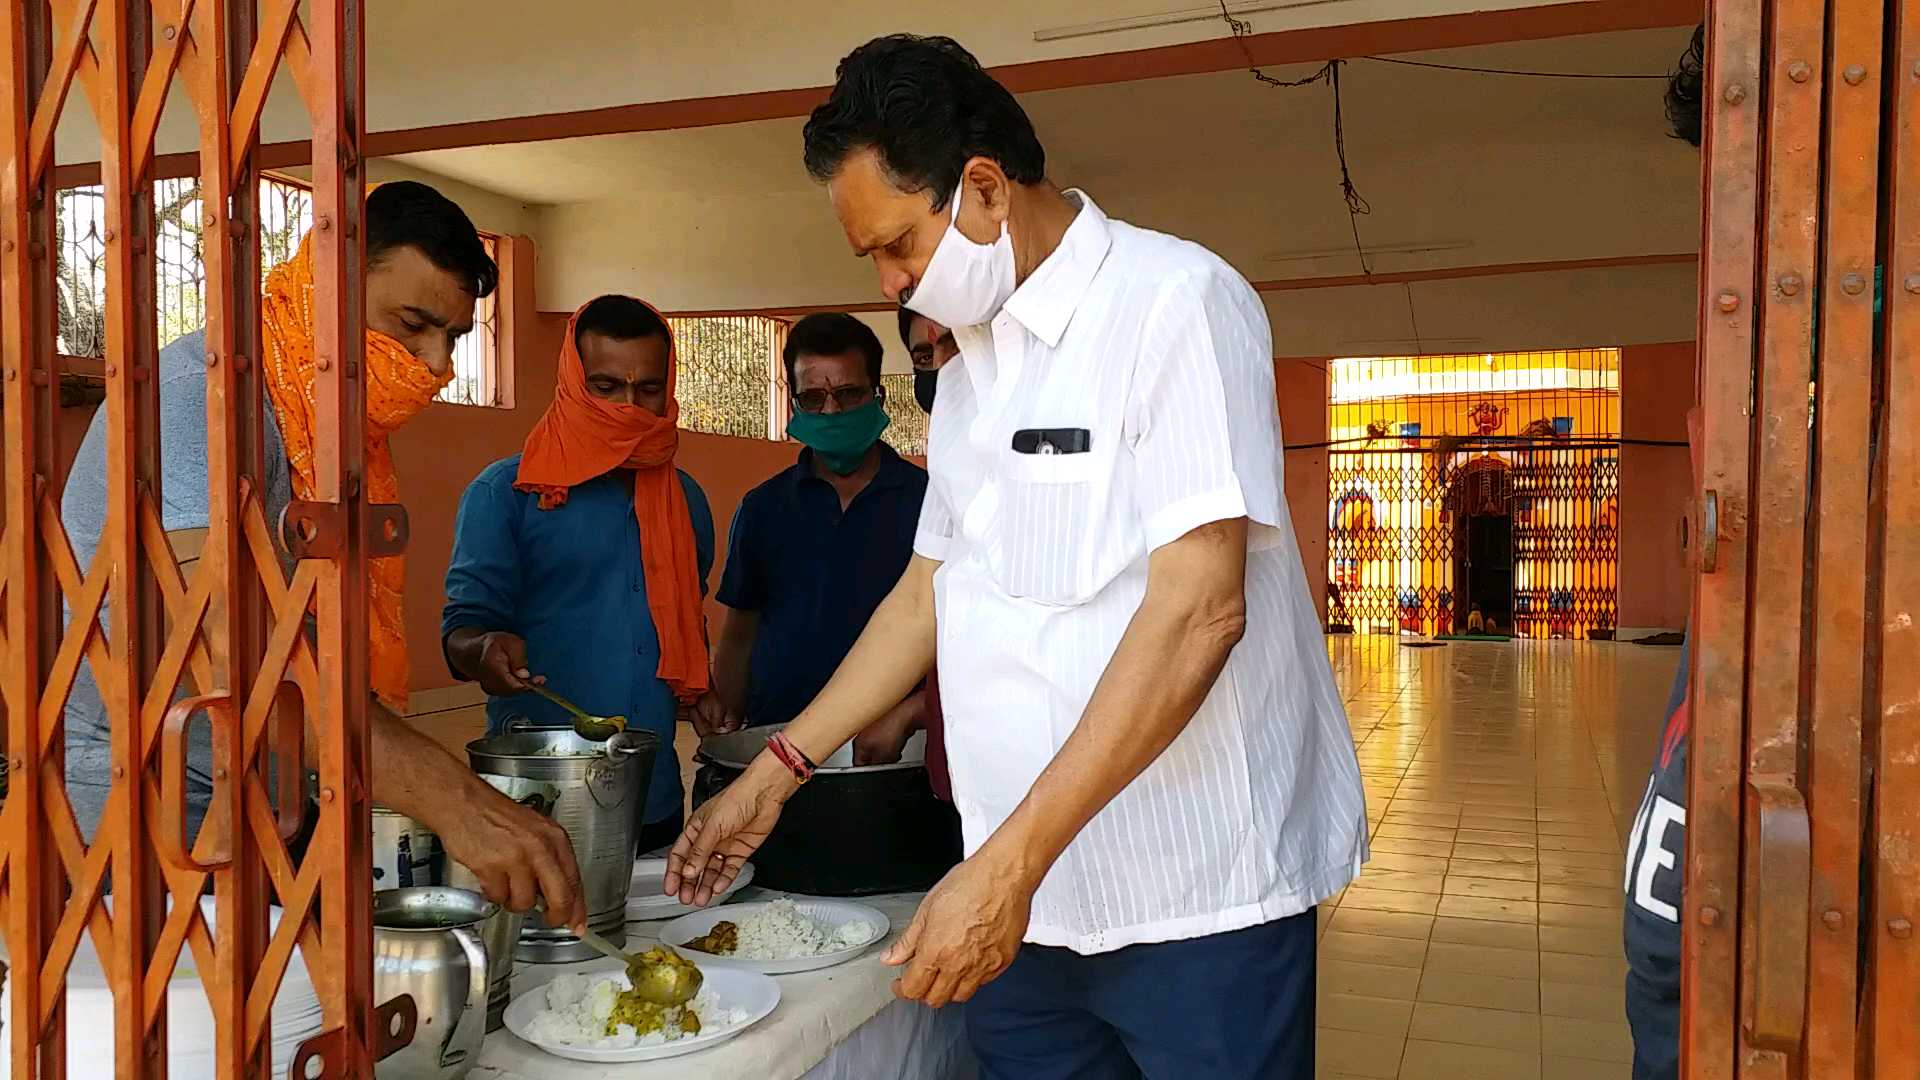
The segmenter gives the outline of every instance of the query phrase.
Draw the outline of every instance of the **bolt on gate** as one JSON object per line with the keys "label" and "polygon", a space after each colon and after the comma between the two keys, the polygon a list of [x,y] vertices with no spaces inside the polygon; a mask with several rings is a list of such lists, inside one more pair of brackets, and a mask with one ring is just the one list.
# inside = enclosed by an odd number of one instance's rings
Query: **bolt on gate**
{"label": "bolt on gate", "polygon": [[[1703,422],[1702,475],[1696,478],[1689,844],[1684,912],[1683,1071],[1689,1078],[1884,1078],[1920,1076],[1920,969],[1912,923],[1920,914],[1920,629],[1913,623],[1920,599],[1920,379],[1920,1],[1714,0],[1709,15],[1699,400]],[[1884,312],[1876,315],[1875,280],[1884,277]]]}
{"label": "bolt on gate", "polygon": [[[211,1001],[218,1077],[267,1076],[269,1008],[296,947],[313,978],[324,1026],[294,1054],[291,1076],[368,1077],[379,1053],[412,1037],[410,1002],[375,1012],[371,968],[366,611],[367,557],[398,508],[368,508],[363,492],[362,273],[363,10],[359,0],[313,0],[305,22],[293,0],[11,0],[0,14],[0,408],[4,418],[4,539],[0,543],[0,668],[8,789],[0,824],[0,891],[11,1003],[4,1020],[14,1078],[67,1075],[65,978],[84,934],[110,978],[115,1075],[123,1080],[166,1076],[168,983],[177,963],[190,958]],[[286,574],[262,507],[258,124],[278,71],[289,75],[312,121],[317,409],[315,501],[298,505],[300,558]],[[176,88],[192,103],[205,237],[209,527],[195,562],[178,556],[162,526],[156,354],[154,194],[161,109]],[[89,109],[99,133],[106,296],[103,374],[108,432],[105,529],[85,566],[62,528],[57,414],[60,379],[75,362],[56,353],[54,141],[63,113]],[[64,784],[64,703],[84,664],[111,718],[112,788],[92,842],[82,836]],[[183,835],[183,744],[203,723],[214,747],[214,805],[197,838]],[[297,866],[288,851],[304,795],[303,721],[313,732],[319,820]],[[270,933],[269,903],[284,916]],[[199,903],[213,897],[211,926]]]}

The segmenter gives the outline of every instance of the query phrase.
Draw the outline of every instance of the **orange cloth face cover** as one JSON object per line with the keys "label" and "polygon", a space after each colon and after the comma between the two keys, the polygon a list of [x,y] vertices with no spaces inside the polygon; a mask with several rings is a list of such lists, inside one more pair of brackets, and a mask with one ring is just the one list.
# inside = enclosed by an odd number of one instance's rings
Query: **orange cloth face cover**
{"label": "orange cloth face cover", "polygon": [[[263,291],[264,374],[289,463],[293,492],[302,501],[315,497],[315,372],[312,304],[314,288],[310,232],[293,258],[270,272]],[[365,335],[366,411],[364,464],[366,497],[371,504],[399,502],[397,478],[389,445],[390,433],[421,411],[451,379],[452,371],[437,375],[396,340],[370,329]],[[404,715],[410,685],[402,606],[404,557],[392,556],[369,560],[369,651],[371,688],[385,706]]]}
{"label": "orange cloth face cover", "polygon": [[647,600],[662,652],[657,672],[683,704],[693,702],[709,688],[709,677],[697,556],[689,508],[673,462],[678,442],[675,351],[668,336],[667,407],[664,416],[633,405],[605,400],[590,394],[576,338],[579,310],[568,321],[558,367],[555,399],[526,438],[514,487],[538,495],[540,509],[549,511],[565,504],[571,488],[620,467],[634,470],[634,508],[638,523]]}

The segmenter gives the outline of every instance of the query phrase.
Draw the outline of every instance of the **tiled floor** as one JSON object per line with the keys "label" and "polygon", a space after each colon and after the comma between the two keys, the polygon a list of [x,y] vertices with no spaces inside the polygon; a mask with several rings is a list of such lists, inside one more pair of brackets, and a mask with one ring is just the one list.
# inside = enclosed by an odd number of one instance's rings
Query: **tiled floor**
{"label": "tiled floor", "polygon": [[1321,1077],[1396,1080],[1583,1080],[1629,1076],[1630,1042],[1622,1007],[1621,910],[1622,841],[1643,788],[1678,650],[1605,643],[1455,643],[1411,649],[1390,638],[1333,637],[1328,644],[1358,749],[1373,830],[1372,859],[1361,879],[1321,910],[1319,1052]]}

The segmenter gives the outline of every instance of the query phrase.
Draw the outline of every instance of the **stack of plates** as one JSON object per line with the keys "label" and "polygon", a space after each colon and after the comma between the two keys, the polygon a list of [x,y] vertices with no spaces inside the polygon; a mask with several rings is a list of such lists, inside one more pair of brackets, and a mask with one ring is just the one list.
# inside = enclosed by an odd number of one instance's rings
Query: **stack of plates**
{"label": "stack of plates", "polygon": [[[114,1006],[108,980],[89,934],[83,934],[69,970],[67,982],[67,1042],[68,1076],[103,1077],[114,1075],[114,1046],[109,1022]],[[210,1077],[215,1074],[213,1015],[190,948],[183,946],[168,989],[168,1075],[178,1077]],[[272,1009],[270,1036],[274,1075],[284,1075],[300,1043],[321,1031],[321,1009],[299,949],[294,951]],[[214,899],[205,896],[199,902],[210,932],[215,928]],[[0,1016],[10,1016],[11,977],[5,991],[0,991]],[[11,1063],[8,1055],[0,1055],[0,1080],[10,1078]],[[270,923],[277,928],[281,913],[277,908],[270,911]]]}
{"label": "stack of plates", "polygon": [[[664,858],[640,858],[635,861],[626,908],[627,922],[662,920],[676,918],[702,909],[683,904],[676,898],[662,893],[668,861]],[[724,903],[753,880],[755,866],[750,862],[743,864],[739,874],[729,888],[714,897],[709,907]]]}

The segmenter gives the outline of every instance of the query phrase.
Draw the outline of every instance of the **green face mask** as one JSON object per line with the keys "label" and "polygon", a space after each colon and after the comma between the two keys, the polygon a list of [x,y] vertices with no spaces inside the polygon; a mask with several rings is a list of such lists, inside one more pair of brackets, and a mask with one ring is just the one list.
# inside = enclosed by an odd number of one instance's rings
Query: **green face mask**
{"label": "green face mask", "polygon": [[828,468],[837,475],[846,476],[857,470],[871,447],[889,423],[889,418],[878,399],[850,410],[836,413],[814,413],[796,412],[789,421],[787,434],[812,450]]}

